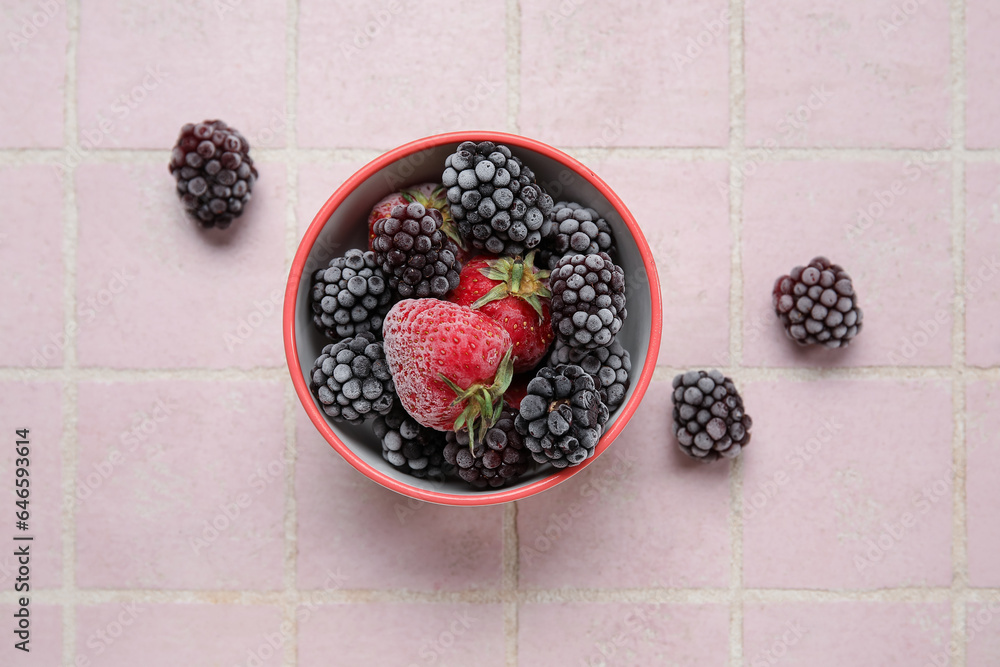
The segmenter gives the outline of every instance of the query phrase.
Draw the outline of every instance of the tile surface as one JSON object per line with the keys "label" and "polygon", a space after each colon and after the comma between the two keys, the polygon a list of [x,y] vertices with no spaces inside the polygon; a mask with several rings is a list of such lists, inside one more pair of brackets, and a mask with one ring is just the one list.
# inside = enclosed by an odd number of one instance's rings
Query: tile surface
{"label": "tile surface", "polygon": [[[748,365],[781,366],[939,366],[951,364],[953,273],[951,254],[951,171],[948,164],[920,159],[901,162],[763,162],[747,180],[744,198],[743,260],[743,362]],[[843,267],[851,274],[864,316],[864,329],[847,350],[801,350],[787,339],[773,311],[771,296],[776,278],[822,254]]]}
{"label": "tile surface", "polygon": [[968,532],[967,536],[969,567],[969,583],[974,586],[1000,587],[1000,563],[996,558],[1000,545],[1000,518],[996,511],[1000,498],[996,481],[1000,471],[1000,443],[996,435],[1000,426],[1000,383],[975,382],[967,385],[966,392],[967,414],[966,421],[967,473]]}
{"label": "tile surface", "polygon": [[1000,148],[1000,98],[996,94],[995,80],[1000,63],[1000,42],[996,39],[1000,26],[1000,7],[988,0],[966,0],[966,88],[968,96],[966,110],[966,145],[971,148]]}
{"label": "tile surface", "polygon": [[949,586],[951,581],[952,493],[952,426],[951,397],[947,384],[927,382],[830,380],[806,385],[795,381],[757,382],[745,384],[743,395],[755,425],[753,439],[746,452],[743,489],[744,585],[751,587],[805,589],[872,589],[903,586]]}
{"label": "tile surface", "polygon": [[810,0],[792,3],[765,0],[746,3],[745,46],[747,143],[753,146],[857,146],[941,148],[950,146],[949,3],[939,0],[904,3],[888,0],[843,3],[832,0]]}
{"label": "tile surface", "polygon": [[80,383],[79,392],[77,495],[77,583],[81,588],[222,589],[272,590],[282,587],[285,462],[282,387],[278,382],[177,382],[157,383]]}
{"label": "tile surface", "polygon": [[966,359],[968,364],[979,367],[1000,367],[1000,336],[997,319],[1000,308],[1000,220],[1000,167],[995,165],[975,164],[967,166],[966,181],[966,216],[965,279],[963,287],[965,299],[966,324]]}
{"label": "tile surface", "polygon": [[57,169],[45,166],[26,166],[15,169],[0,169],[0,204],[4,208],[5,220],[0,232],[0,262],[3,278],[0,282],[0,301],[5,305],[0,311],[0,327],[4,332],[0,345],[1,365],[43,368],[62,365],[66,341],[63,295],[63,195],[62,180]]}

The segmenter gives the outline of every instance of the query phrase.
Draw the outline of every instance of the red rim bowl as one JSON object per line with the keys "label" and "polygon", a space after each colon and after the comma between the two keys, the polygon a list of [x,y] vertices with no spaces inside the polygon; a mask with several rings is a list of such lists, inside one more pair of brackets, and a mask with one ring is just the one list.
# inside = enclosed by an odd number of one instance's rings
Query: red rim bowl
{"label": "red rim bowl", "polygon": [[[296,393],[316,429],[347,462],[370,479],[405,496],[439,504],[465,506],[483,506],[523,499],[554,487],[586,469],[610,446],[636,411],[651,380],[655,368],[661,333],[661,296],[655,264],[648,245],[633,215],[610,187],[586,166],[559,150],[535,140],[516,135],[489,131],[464,131],[426,137],[395,148],[373,160],[345,181],[332,195],[316,215],[298,247],[287,282],[283,312],[283,336],[287,362]],[[355,218],[361,227],[350,232],[357,242],[351,243],[344,237],[324,247],[321,259],[313,255],[317,242],[332,215],[359,189],[366,189],[365,203],[369,208],[383,196],[411,183],[439,180],[445,156],[462,141],[488,140],[515,148],[557,201],[565,194],[597,209],[610,223],[623,253],[622,224],[635,244],[631,266],[621,257],[629,291],[629,314],[620,336],[631,331],[632,346],[622,343],[633,357],[632,382],[623,405],[617,410],[607,431],[603,434],[593,456],[577,466],[555,471],[533,480],[492,491],[446,491],[415,479],[412,484],[402,480],[380,456],[374,466],[344,441],[322,411],[310,391],[304,369],[310,368],[318,350],[303,350],[308,359],[300,358],[301,336],[316,335],[308,311],[309,288],[308,277],[326,261],[350,247],[363,247],[365,242],[367,210]],[[648,287],[648,308],[633,304],[635,281],[642,292]],[[639,370],[635,365],[636,357],[645,357]],[[602,207],[595,197],[605,199],[609,207]]]}

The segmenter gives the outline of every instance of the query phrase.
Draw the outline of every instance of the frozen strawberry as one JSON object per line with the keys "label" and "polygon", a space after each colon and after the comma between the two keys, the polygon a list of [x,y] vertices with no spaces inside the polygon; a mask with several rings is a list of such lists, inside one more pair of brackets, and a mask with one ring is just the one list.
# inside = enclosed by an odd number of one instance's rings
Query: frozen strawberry
{"label": "frozen strawberry", "polygon": [[383,328],[385,354],[400,402],[410,415],[423,426],[443,431],[467,429],[479,439],[499,418],[503,403],[503,396],[512,378],[512,343],[508,332],[491,318],[472,309],[432,298],[400,300],[387,314]]}
{"label": "frozen strawberry", "polygon": [[374,231],[374,224],[380,219],[390,217],[395,206],[400,205],[406,206],[410,203],[416,202],[421,204],[426,208],[434,208],[440,212],[444,221],[440,230],[457,245],[460,251],[459,262],[465,261],[466,255],[466,248],[452,217],[449,204],[446,197],[446,191],[441,185],[433,183],[423,183],[388,195],[378,202],[371,211],[368,218],[368,237],[369,249],[373,249],[372,243],[376,235]]}
{"label": "frozen strawberry", "polygon": [[467,263],[461,273],[459,285],[448,296],[449,301],[477,310],[497,321],[510,334],[514,349],[514,372],[518,373],[535,368],[546,354],[554,338],[549,308],[550,292],[546,284],[549,272],[536,269],[533,264],[534,253],[529,253],[525,260],[520,257],[478,258]]}

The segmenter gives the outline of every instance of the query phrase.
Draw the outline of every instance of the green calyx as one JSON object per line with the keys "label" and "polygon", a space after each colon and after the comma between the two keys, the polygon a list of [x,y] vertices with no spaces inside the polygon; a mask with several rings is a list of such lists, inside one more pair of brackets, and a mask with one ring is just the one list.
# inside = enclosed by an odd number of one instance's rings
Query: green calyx
{"label": "green calyx", "polygon": [[416,188],[402,189],[401,194],[407,202],[418,202],[426,208],[434,208],[441,213],[443,220],[441,229],[462,251],[467,249],[451,214],[451,207],[447,199],[447,189],[440,185],[428,196]]}
{"label": "green calyx", "polygon": [[489,303],[510,296],[522,299],[530,304],[539,316],[539,322],[544,321],[542,298],[551,298],[551,292],[544,281],[551,275],[549,271],[536,269],[533,264],[535,252],[531,251],[524,260],[519,256],[515,258],[503,257],[491,260],[488,266],[480,269],[480,273],[488,279],[499,283],[472,304],[470,308],[477,309]]}
{"label": "green calyx", "polygon": [[492,385],[474,384],[467,388],[463,388],[439,372],[439,378],[457,395],[451,405],[456,406],[466,402],[466,406],[455,422],[453,427],[456,432],[466,428],[470,435],[470,450],[474,449],[475,443],[483,440],[487,432],[499,420],[503,407],[503,396],[509,386],[513,376],[512,345],[507,350],[497,369]]}

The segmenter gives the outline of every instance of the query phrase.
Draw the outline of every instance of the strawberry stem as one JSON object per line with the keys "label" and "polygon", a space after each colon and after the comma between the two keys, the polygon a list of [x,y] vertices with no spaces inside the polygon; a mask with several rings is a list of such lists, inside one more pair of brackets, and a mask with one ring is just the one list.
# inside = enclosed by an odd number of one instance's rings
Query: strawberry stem
{"label": "strawberry stem", "polygon": [[499,283],[472,304],[470,308],[477,309],[491,302],[511,296],[521,299],[529,303],[539,316],[539,322],[544,321],[543,304],[541,299],[551,297],[551,292],[544,282],[549,276],[550,272],[536,269],[533,264],[535,253],[533,250],[525,259],[505,257],[492,260],[480,272],[485,278]]}
{"label": "strawberry stem", "polygon": [[465,402],[465,407],[454,423],[454,430],[459,431],[464,428],[468,430],[470,437],[470,450],[474,449],[475,444],[484,440],[487,432],[498,421],[502,411],[504,394],[509,386],[513,376],[512,345],[507,350],[498,367],[492,385],[478,383],[464,389],[440,372],[438,377],[457,395],[451,405],[458,406]]}

